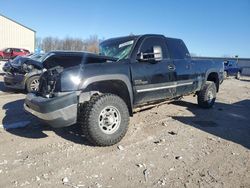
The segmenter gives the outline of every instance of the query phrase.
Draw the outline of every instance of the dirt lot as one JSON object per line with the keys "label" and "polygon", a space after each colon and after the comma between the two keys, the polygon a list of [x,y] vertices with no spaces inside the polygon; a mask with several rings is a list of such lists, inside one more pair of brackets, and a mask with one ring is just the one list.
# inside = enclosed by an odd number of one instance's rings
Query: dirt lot
{"label": "dirt lot", "polygon": [[[23,101],[25,94],[6,91],[3,86],[1,75],[0,90],[0,103],[1,107],[0,116],[2,123],[0,130],[0,187],[88,187],[179,187],[193,188],[198,187],[250,187],[250,79],[239,80],[229,79],[224,82],[217,97],[217,102],[213,109],[206,110],[198,108],[196,104],[196,98],[190,96],[185,98],[181,101],[163,105],[136,114],[131,118],[129,131],[121,143],[115,146],[103,148],[90,146],[80,132],[77,126],[61,129],[52,129],[40,123],[35,119],[25,114],[22,109]],[[10,129],[16,127],[28,125],[22,128]]]}

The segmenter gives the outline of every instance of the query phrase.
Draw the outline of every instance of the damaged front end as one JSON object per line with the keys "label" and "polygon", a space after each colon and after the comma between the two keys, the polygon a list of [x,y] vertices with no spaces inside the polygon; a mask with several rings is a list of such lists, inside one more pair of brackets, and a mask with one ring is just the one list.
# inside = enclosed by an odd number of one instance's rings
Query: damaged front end
{"label": "damaged front end", "polygon": [[69,126],[76,123],[77,119],[77,112],[78,98],[77,91],[79,86],[73,87],[69,90],[65,90],[65,81],[67,76],[69,72],[73,74],[80,74],[82,67],[81,69],[82,56],[78,55],[52,54],[43,62],[44,67],[46,70],[41,74],[39,82],[40,82],[38,92],[36,93],[29,93],[25,99],[24,110],[32,114],[45,122],[55,128],[60,127],[64,127]]}
{"label": "damaged front end", "polygon": [[25,110],[30,113],[34,115],[45,122],[53,127],[63,127],[72,125],[77,122],[77,115],[79,100],[86,101],[90,98],[88,92],[85,93],[79,89],[80,84],[82,81],[83,76],[84,64],[91,63],[103,63],[108,61],[112,61],[117,60],[112,58],[81,52],[52,52],[43,63],[43,67],[47,70],[43,72],[40,78],[39,89],[37,93],[31,93],[27,95],[24,106]]}
{"label": "damaged front end", "polygon": [[10,88],[17,89],[25,89],[27,79],[31,77],[31,76],[38,75],[42,73],[42,66],[41,62],[36,61],[26,57],[17,57],[12,61],[6,62],[3,68],[3,70],[5,73],[4,78],[4,82],[5,86]]}

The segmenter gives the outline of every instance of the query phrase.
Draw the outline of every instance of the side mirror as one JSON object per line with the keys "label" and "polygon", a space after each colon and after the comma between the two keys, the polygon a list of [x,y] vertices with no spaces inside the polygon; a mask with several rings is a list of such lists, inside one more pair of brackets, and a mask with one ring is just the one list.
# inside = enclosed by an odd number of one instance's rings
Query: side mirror
{"label": "side mirror", "polygon": [[162,48],[159,46],[153,46],[153,47],[152,51],[154,52],[149,53],[145,53],[141,52],[137,54],[137,58],[136,59],[140,62],[157,62],[162,60],[163,58],[162,52]]}
{"label": "side mirror", "polygon": [[159,46],[155,46],[153,47],[154,59],[157,61],[161,61],[163,58],[162,52],[162,48]]}

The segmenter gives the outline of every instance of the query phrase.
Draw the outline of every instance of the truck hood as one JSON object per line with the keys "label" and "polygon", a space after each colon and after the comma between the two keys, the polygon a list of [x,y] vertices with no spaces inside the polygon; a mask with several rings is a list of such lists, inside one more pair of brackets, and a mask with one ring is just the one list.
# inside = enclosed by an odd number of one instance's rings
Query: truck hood
{"label": "truck hood", "polygon": [[17,68],[21,66],[25,63],[28,65],[32,65],[37,68],[40,69],[42,69],[42,63],[38,61],[31,59],[27,57],[18,57],[18,59],[14,59],[14,60],[10,62],[11,66],[15,67]]}
{"label": "truck hood", "polygon": [[4,71],[7,72],[20,72],[22,69],[22,67],[24,63],[28,65],[33,65],[34,67],[35,68],[40,70],[41,68],[42,70],[42,63],[38,61],[30,59],[31,58],[25,57],[23,57],[19,56],[14,59],[14,60],[6,62],[3,68]]}
{"label": "truck hood", "polygon": [[43,62],[43,66],[44,68],[49,69],[56,67],[68,68],[80,65],[81,64],[100,63],[110,62],[114,62],[118,60],[119,59],[111,57],[85,52],[51,52]]}

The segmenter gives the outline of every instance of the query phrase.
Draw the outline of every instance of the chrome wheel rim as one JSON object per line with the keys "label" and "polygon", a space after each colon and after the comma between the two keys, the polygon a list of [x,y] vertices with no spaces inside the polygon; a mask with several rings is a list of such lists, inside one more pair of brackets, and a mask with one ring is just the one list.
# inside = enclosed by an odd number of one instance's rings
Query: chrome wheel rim
{"label": "chrome wheel rim", "polygon": [[39,80],[38,79],[34,79],[31,83],[30,85],[30,89],[33,91],[38,91],[39,84]]}
{"label": "chrome wheel rim", "polygon": [[98,119],[100,129],[106,134],[112,134],[117,131],[120,126],[121,120],[121,116],[119,111],[116,107],[112,106],[106,106],[101,112],[99,116],[99,121]]}
{"label": "chrome wheel rim", "polygon": [[211,103],[214,97],[213,92],[212,91],[208,91],[208,101],[207,99],[208,103]]}

